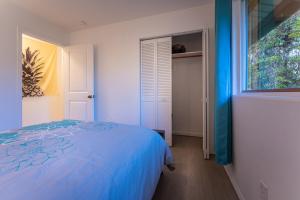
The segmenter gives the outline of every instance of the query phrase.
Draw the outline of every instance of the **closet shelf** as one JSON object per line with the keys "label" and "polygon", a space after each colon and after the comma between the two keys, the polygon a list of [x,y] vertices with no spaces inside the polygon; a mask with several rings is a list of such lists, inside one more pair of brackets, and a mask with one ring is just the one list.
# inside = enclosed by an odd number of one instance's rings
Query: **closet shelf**
{"label": "closet shelf", "polygon": [[176,59],[177,58],[183,58],[194,57],[198,57],[202,56],[202,51],[194,51],[196,52],[192,52],[178,53],[172,54],[172,58]]}

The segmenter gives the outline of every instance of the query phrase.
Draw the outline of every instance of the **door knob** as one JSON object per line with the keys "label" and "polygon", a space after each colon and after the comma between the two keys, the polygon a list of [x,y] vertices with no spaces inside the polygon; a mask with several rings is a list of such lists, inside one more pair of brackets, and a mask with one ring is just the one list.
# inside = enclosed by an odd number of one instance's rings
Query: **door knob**
{"label": "door knob", "polygon": [[91,99],[95,98],[95,95],[88,95],[88,98]]}

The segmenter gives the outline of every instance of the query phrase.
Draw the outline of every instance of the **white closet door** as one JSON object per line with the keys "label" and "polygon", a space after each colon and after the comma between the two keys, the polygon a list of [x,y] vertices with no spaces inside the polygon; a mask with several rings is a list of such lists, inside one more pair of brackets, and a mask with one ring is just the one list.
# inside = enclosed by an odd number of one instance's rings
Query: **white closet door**
{"label": "white closet door", "polygon": [[146,40],[141,42],[141,125],[148,128],[155,129],[156,129],[156,118],[157,114],[156,110],[156,54],[156,40]]}
{"label": "white closet door", "polygon": [[171,37],[164,38],[150,40],[146,40],[141,42],[141,125],[145,127],[153,129],[164,130],[165,132],[166,139],[169,145],[172,145],[172,98],[171,100],[172,92],[171,90],[172,86],[172,72],[171,74],[172,60]]}
{"label": "white closet door", "polygon": [[209,112],[208,113],[209,105],[209,84],[208,76],[209,78],[208,66],[209,56],[208,51],[209,53],[208,44],[208,31],[206,28],[202,33],[202,41],[203,61],[203,149],[204,157],[205,159],[209,159]]}
{"label": "white closet door", "polygon": [[163,38],[157,39],[157,69],[157,129],[161,130],[165,130],[165,136],[167,141],[169,145],[172,145],[172,41],[170,37]]}

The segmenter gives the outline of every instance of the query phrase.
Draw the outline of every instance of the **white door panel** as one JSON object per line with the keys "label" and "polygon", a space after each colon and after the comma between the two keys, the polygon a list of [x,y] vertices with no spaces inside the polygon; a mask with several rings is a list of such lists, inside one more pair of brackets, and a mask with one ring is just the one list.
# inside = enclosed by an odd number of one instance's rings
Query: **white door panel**
{"label": "white door panel", "polygon": [[157,39],[157,129],[161,130],[165,130],[165,136],[167,141],[169,145],[172,145],[172,41],[170,37],[163,38]]}
{"label": "white door panel", "polygon": [[157,108],[158,112],[157,117],[157,129],[160,130],[165,130],[165,138],[169,145],[172,145],[172,111],[170,102],[158,102]]}
{"label": "white door panel", "polygon": [[93,47],[90,45],[79,45],[77,46],[68,47],[64,49],[64,57],[65,75],[66,73],[65,80],[66,85],[65,92],[65,118],[69,119],[73,119],[87,121],[94,121],[94,74],[93,51]]}
{"label": "white door panel", "polygon": [[88,90],[87,79],[88,81],[87,57],[87,52],[81,49],[75,49],[69,52],[70,62],[70,81],[69,83],[71,92],[85,92]]}
{"label": "white door panel", "polygon": [[146,41],[142,41],[141,44],[141,124],[142,126],[147,128],[154,129],[156,128],[156,114],[157,116],[156,107],[156,66],[155,68],[156,63],[156,59],[155,55],[156,49],[156,45],[155,40],[148,40]]}
{"label": "white door panel", "polygon": [[69,107],[70,113],[71,118],[70,116],[70,118],[74,119],[81,120],[85,121],[87,117],[88,108],[88,104],[86,102],[74,101],[70,101],[69,103],[70,109]]}
{"label": "white door panel", "polygon": [[156,114],[155,109],[156,107],[154,102],[153,101],[151,102],[144,101],[142,107],[143,113],[148,113],[146,114],[141,116],[141,122],[143,126],[147,128],[154,129],[156,128]]}

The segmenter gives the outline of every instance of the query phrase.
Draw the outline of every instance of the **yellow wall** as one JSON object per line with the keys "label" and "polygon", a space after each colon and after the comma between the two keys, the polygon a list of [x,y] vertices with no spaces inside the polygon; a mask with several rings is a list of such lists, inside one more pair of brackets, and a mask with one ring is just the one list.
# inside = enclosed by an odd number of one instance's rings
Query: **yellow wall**
{"label": "yellow wall", "polygon": [[40,52],[39,58],[42,58],[41,62],[45,64],[42,70],[43,74],[43,78],[40,82],[40,86],[45,96],[55,96],[59,95],[58,84],[58,79],[57,56],[58,50],[57,46],[52,44],[41,41],[27,36],[23,36],[22,43],[22,50],[24,54],[26,50],[29,46],[32,52],[36,50]]}
{"label": "yellow wall", "polygon": [[[46,122],[62,120],[64,117],[64,101],[62,79],[61,62],[61,48],[55,45],[42,41],[23,35],[22,42],[22,48],[23,54],[27,47],[30,47],[31,51],[38,50],[40,51],[41,62],[45,63],[43,70],[43,78],[40,82],[40,86],[45,96],[41,97],[31,97],[23,98],[22,105],[22,110],[23,126],[31,125]],[[42,108],[43,112],[40,112]]]}

